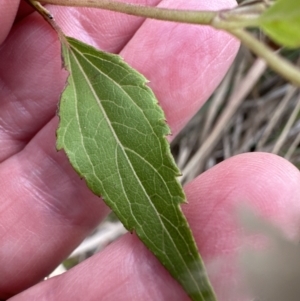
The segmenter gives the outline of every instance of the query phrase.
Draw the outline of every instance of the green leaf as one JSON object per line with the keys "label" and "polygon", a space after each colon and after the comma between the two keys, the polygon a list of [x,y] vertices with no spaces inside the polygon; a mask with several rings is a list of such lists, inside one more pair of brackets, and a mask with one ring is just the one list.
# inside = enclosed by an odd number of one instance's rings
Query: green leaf
{"label": "green leaf", "polygon": [[292,48],[296,48],[300,46],[300,0],[277,0],[259,19],[259,24],[262,29],[276,42],[285,46]]}
{"label": "green leaf", "polygon": [[90,189],[97,195],[102,197],[130,232],[135,231],[143,242],[178,281],[193,300],[216,300],[206,275],[203,264],[186,220],[179,206],[185,199],[184,193],[176,178],[179,172],[170,153],[169,146],[165,136],[169,134],[169,129],[165,123],[165,117],[153,93],[148,86],[145,78],[126,64],[119,56],[102,52],[71,38],[67,38],[68,45],[63,43],[63,55],[66,67],[69,72],[68,85],[62,95],[59,111],[60,123],[57,133],[57,149],[64,149],[71,163],[80,176],[85,179]]}

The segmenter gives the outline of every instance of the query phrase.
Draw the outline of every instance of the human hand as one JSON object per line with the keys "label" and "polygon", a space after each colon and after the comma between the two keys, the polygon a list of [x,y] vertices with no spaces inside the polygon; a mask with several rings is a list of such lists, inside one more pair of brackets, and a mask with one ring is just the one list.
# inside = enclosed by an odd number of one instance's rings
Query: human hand
{"label": "human hand", "polygon": [[[38,300],[188,300],[183,290],[154,257],[134,235],[128,234],[102,251],[61,276],[36,284],[54,269],[92,230],[108,214],[108,209],[101,200],[90,192],[71,167],[63,152],[57,152],[55,148],[55,132],[58,122],[55,114],[60,94],[64,86],[67,74],[61,68],[60,46],[56,34],[38,14],[30,14],[25,5],[20,8],[16,22],[10,30],[19,4],[18,0],[0,1],[0,80],[0,181],[1,185],[0,254],[0,298],[7,298],[14,295],[13,301]],[[51,7],[51,11],[65,33],[105,50],[121,54],[125,60],[147,77],[165,112],[174,137],[210,95],[220,81],[235,56],[238,44],[234,39],[223,33],[204,27],[153,21],[97,10]],[[299,214],[300,180],[299,172],[287,162],[278,157],[266,154],[245,154],[226,161],[200,176],[185,187],[189,204],[183,207],[204,260],[208,263],[228,255],[228,268],[212,279],[220,301],[227,300],[227,288],[234,285],[236,275],[234,269],[238,249],[242,240],[238,226],[232,218],[238,202],[246,201],[263,216],[275,223],[288,233],[295,233]],[[201,3],[195,1],[163,1],[164,6],[206,9],[218,9],[235,4],[229,0]],[[132,2],[156,5],[159,0],[137,1]]]}

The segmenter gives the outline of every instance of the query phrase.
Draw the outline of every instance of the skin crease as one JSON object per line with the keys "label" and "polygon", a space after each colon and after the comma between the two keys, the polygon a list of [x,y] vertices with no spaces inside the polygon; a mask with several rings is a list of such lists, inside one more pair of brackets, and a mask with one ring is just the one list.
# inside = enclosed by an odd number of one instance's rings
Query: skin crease
{"label": "skin crease", "polygon": [[[28,8],[22,4],[22,11],[18,11],[18,21],[14,23],[19,1],[0,1],[0,19],[4,22],[0,29],[0,153],[0,215],[0,297],[15,301],[42,300],[189,300],[183,290],[135,236],[128,234],[63,275],[44,282],[37,283],[56,267],[93,229],[108,214],[108,209],[99,198],[91,194],[69,165],[64,153],[55,151],[55,131],[58,121],[55,115],[57,105],[67,74],[61,68],[60,49],[55,32],[36,14],[28,14]],[[108,12],[69,8],[49,7],[63,30],[67,33],[102,49],[118,53],[147,77],[163,108],[174,136],[201,106],[219,83],[234,58],[239,44],[226,34],[208,28],[148,20]],[[246,238],[235,218],[238,204],[245,203],[281,229],[291,238],[297,239],[300,211],[300,176],[298,170],[282,158],[270,154],[256,153],[237,156],[218,165],[200,176],[185,187],[188,203],[182,206],[195,236],[197,244],[210,272],[212,282],[220,301],[235,300],[250,301],[252,296],[235,289],[240,278],[237,261],[238,253]],[[210,1],[135,1],[142,4],[183,8],[216,9],[232,7],[235,3],[231,1],[214,1],[213,8]],[[218,259],[226,263],[217,273],[209,267]]]}

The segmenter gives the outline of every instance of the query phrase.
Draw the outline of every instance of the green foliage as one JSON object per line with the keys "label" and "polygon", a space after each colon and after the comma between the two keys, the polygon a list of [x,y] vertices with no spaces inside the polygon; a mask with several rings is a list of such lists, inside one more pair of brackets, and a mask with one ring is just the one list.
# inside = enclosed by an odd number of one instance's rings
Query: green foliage
{"label": "green foliage", "polygon": [[292,48],[296,48],[300,46],[300,0],[277,0],[259,19],[259,24],[264,31],[276,42],[285,46]]}
{"label": "green foliage", "polygon": [[169,129],[164,120],[164,114],[144,77],[130,67],[118,56],[101,52],[72,38],[67,38],[67,43],[62,45],[65,65],[70,74],[67,87],[62,95],[59,111],[60,123],[57,133],[57,149],[64,149],[71,163],[80,176],[84,178],[92,191],[103,198],[107,205],[110,206],[129,231],[135,231],[142,241],[181,284],[193,300],[211,301],[215,298],[205,273],[204,268],[188,224],[178,205],[186,200],[181,187],[176,178],[179,172],[170,153],[169,146],[165,136],[169,134]]}

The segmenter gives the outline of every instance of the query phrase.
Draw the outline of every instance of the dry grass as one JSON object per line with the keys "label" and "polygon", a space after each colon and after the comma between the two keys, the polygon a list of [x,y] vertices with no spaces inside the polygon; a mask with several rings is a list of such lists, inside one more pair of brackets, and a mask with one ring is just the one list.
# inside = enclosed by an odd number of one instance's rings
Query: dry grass
{"label": "dry grass", "polygon": [[[172,144],[172,150],[178,164],[183,173],[182,182],[185,183],[216,164],[234,155],[247,152],[271,152],[284,157],[292,162],[296,166],[300,167],[300,98],[299,89],[291,85],[269,70],[263,61],[252,56],[246,49],[242,48],[233,65],[218,88],[206,104],[176,138]],[[299,51],[291,51],[284,54],[296,64],[299,56]]]}

